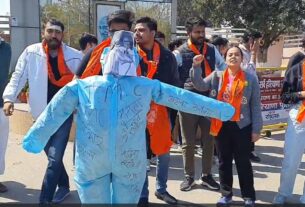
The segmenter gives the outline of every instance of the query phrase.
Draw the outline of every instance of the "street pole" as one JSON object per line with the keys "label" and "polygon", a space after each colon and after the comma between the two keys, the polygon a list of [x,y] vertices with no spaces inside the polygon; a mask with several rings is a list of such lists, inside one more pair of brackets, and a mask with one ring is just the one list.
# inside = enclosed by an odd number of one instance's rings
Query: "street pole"
{"label": "street pole", "polygon": [[176,38],[176,34],[177,34],[176,30],[177,24],[177,0],[172,0],[171,7],[171,38],[174,39]]}

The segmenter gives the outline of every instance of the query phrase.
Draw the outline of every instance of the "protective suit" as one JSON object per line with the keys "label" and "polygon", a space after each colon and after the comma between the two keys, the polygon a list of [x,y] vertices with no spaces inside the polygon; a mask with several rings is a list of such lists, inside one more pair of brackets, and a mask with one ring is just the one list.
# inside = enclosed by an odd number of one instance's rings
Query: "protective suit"
{"label": "protective suit", "polygon": [[[229,120],[234,113],[234,109],[231,105],[224,103],[162,83],[156,80],[152,80],[142,77],[135,77],[136,63],[128,65],[128,70],[124,70],[124,75],[115,67],[111,67],[107,65],[126,64],[113,57],[116,53],[110,51],[115,50],[119,47],[125,47],[121,40],[125,36],[132,36],[132,32],[120,31],[115,33],[112,43],[108,57],[103,59],[104,76],[95,76],[80,80],[74,80],[59,91],[25,136],[23,143],[24,149],[35,154],[42,151],[49,138],[66,119],[77,109],[77,120],[75,170],[75,180],[80,198],[82,203],[137,203],[139,199],[146,175],[146,141],[145,137],[146,117],[149,110],[151,101],[188,113],[218,118],[224,121]],[[137,64],[137,57],[132,57]],[[128,51],[126,55],[131,56]],[[133,42],[131,42],[133,51]]]}

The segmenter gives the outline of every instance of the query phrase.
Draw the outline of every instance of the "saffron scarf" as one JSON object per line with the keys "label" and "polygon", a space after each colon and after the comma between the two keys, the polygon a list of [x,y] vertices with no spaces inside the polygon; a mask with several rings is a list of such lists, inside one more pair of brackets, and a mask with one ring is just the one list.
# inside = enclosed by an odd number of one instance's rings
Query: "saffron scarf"
{"label": "saffron scarf", "polygon": [[105,48],[110,46],[111,42],[111,38],[109,37],[100,44],[94,48],[91,55],[88,63],[81,77],[82,79],[91,76],[98,75],[102,69],[102,64],[101,66],[100,59],[102,54]]}
{"label": "saffron scarf", "polygon": [[70,70],[68,67],[65,62],[63,50],[61,45],[58,49],[57,57],[58,63],[58,71],[59,69],[60,78],[57,80],[56,80],[50,63],[49,58],[49,48],[47,43],[45,42],[47,41],[43,41],[42,45],[45,52],[46,53],[48,70],[48,77],[51,83],[59,87],[63,87],[73,79],[74,75]]}
{"label": "saffron scarf", "polygon": [[[159,105],[151,101],[150,110],[147,115],[147,127],[149,132],[150,138],[150,146],[153,153],[157,155],[161,155],[165,153],[169,152],[171,145],[172,147],[171,134],[171,128],[169,120],[168,112],[166,107]],[[160,55],[160,48],[159,44],[155,41],[153,48],[153,60],[149,61],[147,58],[147,54],[139,47],[137,48],[140,56],[147,65],[148,67],[147,78],[152,79],[156,73],[158,68],[159,61]],[[137,69],[137,75],[140,76],[141,74],[141,69],[140,65]]]}
{"label": "saffron scarf", "polygon": [[[206,44],[208,43],[204,42],[202,54],[204,58],[204,62],[205,70],[205,77],[206,77],[211,74],[212,71],[210,66],[206,58],[207,50],[208,45]],[[192,40],[188,39],[188,46],[196,55],[200,55],[201,54],[200,52],[197,48],[191,41]]]}
{"label": "saffron scarf", "polygon": [[[232,121],[239,121],[240,117],[242,102],[244,89],[247,83],[244,71],[241,69],[238,71],[235,77],[230,90],[228,92],[229,76],[229,70],[228,68],[224,71],[222,79],[222,85],[219,91],[217,96],[217,100],[226,102],[232,105],[235,109],[235,113],[231,120]],[[210,134],[213,136],[217,136],[222,127],[222,121],[218,119],[213,118],[211,121]],[[228,100],[223,99],[225,92],[227,92],[229,96]]]}

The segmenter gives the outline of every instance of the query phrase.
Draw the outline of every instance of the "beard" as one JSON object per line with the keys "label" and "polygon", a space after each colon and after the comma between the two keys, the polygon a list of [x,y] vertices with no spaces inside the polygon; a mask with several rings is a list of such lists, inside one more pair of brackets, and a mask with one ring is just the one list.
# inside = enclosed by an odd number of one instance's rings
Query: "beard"
{"label": "beard", "polygon": [[205,40],[206,39],[202,37],[198,38],[194,39],[196,38],[191,37],[191,42],[196,45],[202,45],[204,42]]}
{"label": "beard", "polygon": [[46,40],[48,46],[50,50],[56,50],[60,47],[61,43],[60,41],[54,38],[52,39]]}

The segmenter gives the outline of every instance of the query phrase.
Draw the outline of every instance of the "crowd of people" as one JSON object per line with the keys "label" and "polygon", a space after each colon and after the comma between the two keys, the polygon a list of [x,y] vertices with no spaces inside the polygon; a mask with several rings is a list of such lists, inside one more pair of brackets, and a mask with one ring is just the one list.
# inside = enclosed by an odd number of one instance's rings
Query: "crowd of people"
{"label": "crowd of people", "polygon": [[[158,28],[157,21],[150,17],[141,17],[136,20],[132,12],[125,10],[117,10],[107,17],[109,36],[99,44],[95,35],[83,33],[79,41],[80,51],[70,47],[63,42],[64,26],[59,20],[49,19],[43,26],[43,41],[29,46],[20,55],[10,81],[8,77],[11,52],[10,45],[0,38],[0,92],[3,98],[0,103],[0,152],[0,174],[4,173],[4,164],[8,135],[8,116],[12,115],[18,94],[28,81],[29,87],[29,101],[30,111],[35,121],[23,140],[23,147],[27,152],[38,153],[44,150],[49,162],[42,183],[39,204],[61,203],[70,193],[69,178],[64,166],[63,158],[73,118],[77,125],[75,141],[75,183],[82,203],[132,203],[143,207],[149,205],[148,177],[150,161],[154,156],[156,160],[156,179],[154,196],[166,203],[173,205],[177,204],[177,199],[167,191],[167,183],[169,176],[170,150],[174,143],[181,147],[184,171],[184,176],[180,185],[180,191],[191,191],[195,183],[195,167],[201,167],[200,184],[211,190],[221,191],[217,206],[229,206],[233,199],[233,179],[232,164],[234,159],[237,170],[241,193],[245,207],[255,207],[256,194],[251,161],[260,162],[260,158],[256,155],[254,143],[260,139],[260,133],[263,124],[261,112],[260,90],[256,73],[256,57],[259,46],[260,34],[245,33],[239,45],[233,44],[223,37],[215,36],[210,40],[206,39],[206,21],[198,17],[187,18],[185,26],[188,39],[174,39],[165,47],[165,36]],[[286,71],[281,97],[284,103],[293,104],[289,113],[288,128],[285,136],[284,157],[279,192],[272,202],[282,205],[292,193],[295,179],[305,146],[305,142],[300,138],[305,136],[305,73],[304,52]],[[201,166],[195,166],[194,159],[197,141],[201,147]],[[211,170],[215,161],[214,156],[218,156],[219,184],[213,177]],[[0,182],[0,193],[7,192],[7,187]],[[173,137],[175,126],[179,132]],[[305,204],[305,197],[302,196],[300,202]],[[196,138],[200,129],[200,139]]]}

